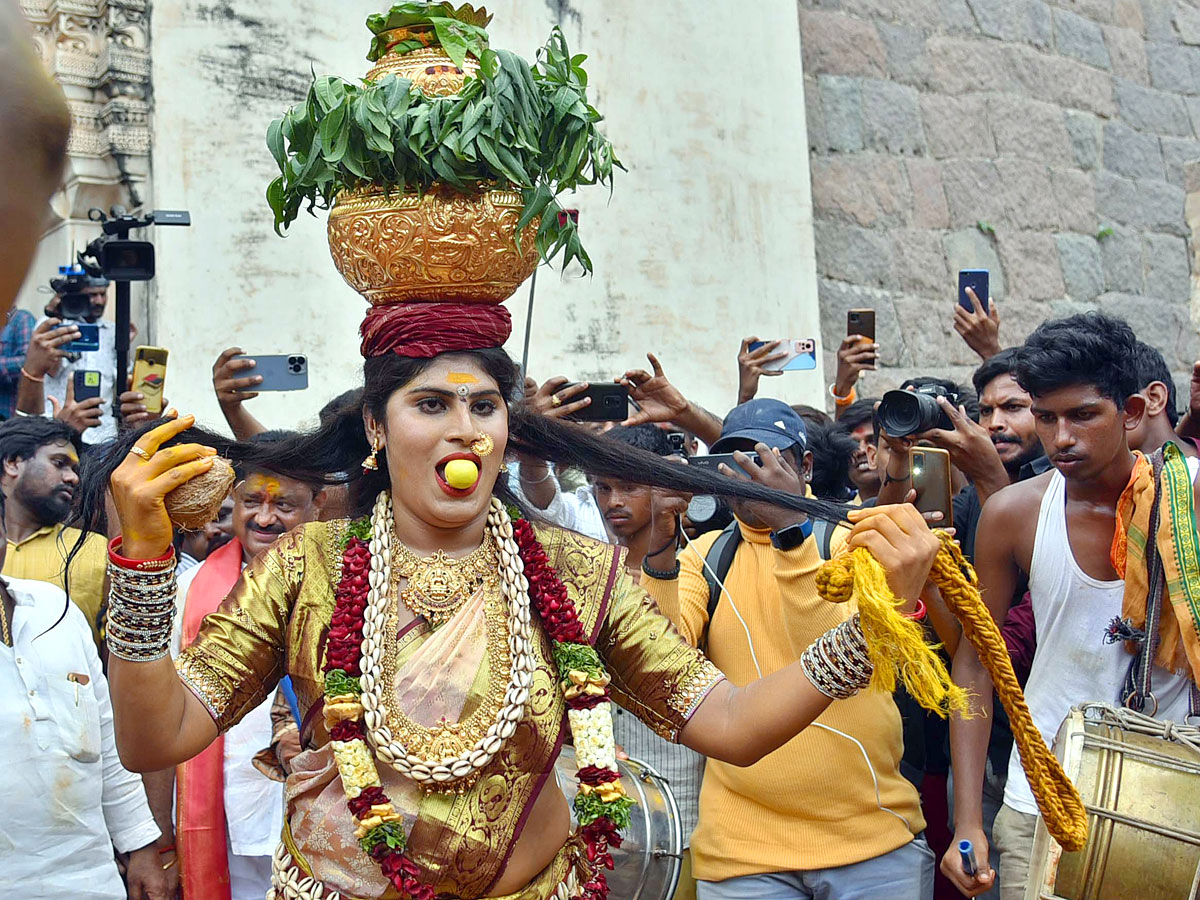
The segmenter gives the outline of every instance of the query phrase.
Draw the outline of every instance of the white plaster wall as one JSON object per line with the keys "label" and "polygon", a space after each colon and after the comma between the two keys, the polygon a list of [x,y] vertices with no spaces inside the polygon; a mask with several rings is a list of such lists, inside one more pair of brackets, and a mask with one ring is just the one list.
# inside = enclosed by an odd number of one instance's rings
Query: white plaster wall
{"label": "white plaster wall", "polygon": [[[596,274],[587,279],[542,268],[538,276],[530,370],[539,379],[560,373],[576,378],[610,378],[644,362],[646,350],[658,352],[672,378],[693,398],[722,413],[736,398],[736,354],[741,336],[812,337],[819,333],[797,6],[789,0],[770,0],[728,33],[728,4],[674,0],[650,5],[619,0],[593,5],[503,1],[493,4],[492,43],[531,55],[559,20],[574,52],[586,52],[594,104],[608,116],[607,130],[630,172],[620,173],[611,202],[606,189],[583,190],[565,205],[577,206]],[[381,2],[157,0],[153,12],[155,206],[190,208],[194,227],[157,231],[159,270],[152,319],[154,339],[172,351],[167,393],[174,404],[212,422],[220,417],[209,386],[209,365],[223,347],[235,342],[251,353],[308,353],[313,387],[304,394],[264,395],[252,404],[264,421],[281,428],[312,420],[322,403],[358,382],[357,325],[366,306],[336,275],[325,244],[324,217],[298,219],[285,241],[274,236],[263,191],[275,172],[262,140],[269,120],[303,96],[311,67],[352,79],[364,73],[368,33],[361,23]],[[820,370],[770,379],[765,389],[790,401],[822,404]],[[528,284],[509,303],[516,325],[509,351],[520,357]]]}

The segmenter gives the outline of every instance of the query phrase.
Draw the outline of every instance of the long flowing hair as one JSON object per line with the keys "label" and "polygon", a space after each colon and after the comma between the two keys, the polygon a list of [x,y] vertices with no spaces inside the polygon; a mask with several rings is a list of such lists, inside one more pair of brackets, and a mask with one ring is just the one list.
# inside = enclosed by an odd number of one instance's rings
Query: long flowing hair
{"label": "long flowing hair", "polygon": [[[566,467],[576,467],[588,474],[694,494],[711,494],[731,500],[759,501],[804,513],[811,517],[836,522],[845,520],[847,505],[794,495],[667,460],[653,453],[596,434],[579,425],[535,414],[517,397],[517,366],[503,349],[495,348],[455,354],[472,358],[496,381],[503,396],[509,399],[509,448]],[[370,450],[363,422],[364,407],[379,421],[384,421],[387,400],[434,362],[391,354],[365,360],[363,391],[348,394],[322,412],[321,424],[313,431],[270,443],[240,442],[197,426],[178,435],[169,444],[198,442],[212,447],[239,467],[268,470],[289,478],[316,484],[348,483],[353,516],[367,515],[378,493],[389,486],[386,464],[369,473],[360,466]],[[107,448],[86,457],[74,522],[85,531],[107,532],[105,500],[110,477],[142,435],[163,422],[158,420],[121,434]],[[502,499],[520,506],[502,471],[493,492]],[[537,510],[522,509],[536,518]],[[70,553],[73,559],[83,541]]]}

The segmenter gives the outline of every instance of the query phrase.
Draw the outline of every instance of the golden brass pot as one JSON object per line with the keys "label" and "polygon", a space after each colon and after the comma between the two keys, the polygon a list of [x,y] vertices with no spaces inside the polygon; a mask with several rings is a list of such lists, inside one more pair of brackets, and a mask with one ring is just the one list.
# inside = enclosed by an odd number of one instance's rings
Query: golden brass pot
{"label": "golden brass pot", "polygon": [[[461,89],[467,77],[478,77],[480,64],[474,56],[468,55],[460,69],[439,45],[432,43],[428,46],[401,54],[390,52],[382,56],[369,71],[366,76],[369,81],[377,81],[389,74],[410,80],[427,97],[452,95]],[[398,42],[413,38],[433,41],[433,26],[415,26],[383,32],[383,36],[391,42]]]}
{"label": "golden brass pot", "polygon": [[333,262],[348,284],[374,305],[411,301],[500,303],[510,297],[535,268],[539,258],[535,247],[536,221],[524,229],[519,253],[514,236],[523,205],[518,192],[493,190],[464,193],[441,185],[423,195],[378,190],[345,192],[336,197],[328,218],[328,237]]}

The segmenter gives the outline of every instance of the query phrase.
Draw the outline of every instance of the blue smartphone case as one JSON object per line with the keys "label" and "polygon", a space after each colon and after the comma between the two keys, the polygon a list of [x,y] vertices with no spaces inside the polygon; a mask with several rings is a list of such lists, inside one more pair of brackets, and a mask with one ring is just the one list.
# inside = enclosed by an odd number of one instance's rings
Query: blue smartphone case
{"label": "blue smartphone case", "polygon": [[986,313],[988,309],[989,297],[989,270],[983,269],[965,269],[959,271],[958,296],[959,305],[967,312],[974,313],[975,308],[965,290],[970,287],[978,298]]}
{"label": "blue smartphone case", "polygon": [[63,350],[73,353],[94,352],[100,349],[98,324],[78,323],[77,326],[80,332],[80,338],[63,346]]}

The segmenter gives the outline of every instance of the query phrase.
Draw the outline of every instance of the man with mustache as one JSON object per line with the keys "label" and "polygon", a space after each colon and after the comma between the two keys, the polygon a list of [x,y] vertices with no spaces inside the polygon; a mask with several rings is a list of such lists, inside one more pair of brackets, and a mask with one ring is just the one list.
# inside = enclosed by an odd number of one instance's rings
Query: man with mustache
{"label": "man with mustache", "polygon": [[82,533],[77,529],[66,527],[78,479],[80,435],[63,421],[40,417],[18,417],[0,424],[0,487],[6,498],[7,553],[3,567],[4,576],[49,582],[66,591],[88,620],[97,644],[101,645],[101,620],[105,589],[107,542],[101,534],[88,534],[67,579],[65,575],[65,558]]}
{"label": "man with mustache", "polygon": [[[1114,538],[1126,535],[1122,516],[1118,515],[1140,466],[1129,448],[1129,434],[1139,427],[1149,404],[1140,384],[1137,341],[1126,322],[1096,312],[1043,323],[1015,354],[1016,383],[1031,396],[1031,412],[1036,430],[1053,468],[1043,474],[997,491],[982,509],[974,553],[983,598],[998,623],[1004,624],[1013,597],[1026,580],[1036,625],[1036,647],[1024,692],[1034,721],[1048,742],[1072,706],[1094,700],[1122,705],[1133,658],[1120,642],[1106,642],[1112,621],[1127,617],[1126,605],[1139,598],[1126,595],[1127,578],[1141,574],[1133,566],[1138,557],[1133,539],[1115,541],[1126,557],[1114,555]],[[975,696],[981,715],[951,722],[951,746],[955,774],[955,842],[942,860],[942,872],[967,896],[977,897],[992,887],[996,874],[988,863],[989,839],[983,827],[982,791],[993,710],[992,683],[970,643],[960,642],[955,656],[953,678]],[[994,841],[998,850],[1001,900],[1017,900],[1025,895],[1038,808],[1015,752],[1010,758],[1003,805],[995,818]],[[1156,655],[1152,680],[1155,706],[1143,712],[1181,722],[1189,712],[1190,679],[1162,667]],[[956,843],[962,839],[972,840],[979,874],[966,875]],[[1167,462],[1194,481],[1198,467],[1195,460]]]}
{"label": "man with mustache", "polygon": [[[230,900],[260,900],[270,887],[271,858],[283,824],[283,784],[266,776],[254,759],[266,746],[279,752],[280,734],[273,730],[271,699],[259,705],[200,755],[177,768],[176,844],[180,863],[184,897],[208,897],[214,884],[226,886]],[[181,599],[173,639],[176,652],[194,640],[204,616],[215,610],[232,589],[247,564],[289,530],[318,518],[325,488],[254,469],[238,468],[232,496],[232,539],[178,578],[178,595]],[[265,431],[250,439],[256,442],[275,442],[291,436],[287,431]]]}

